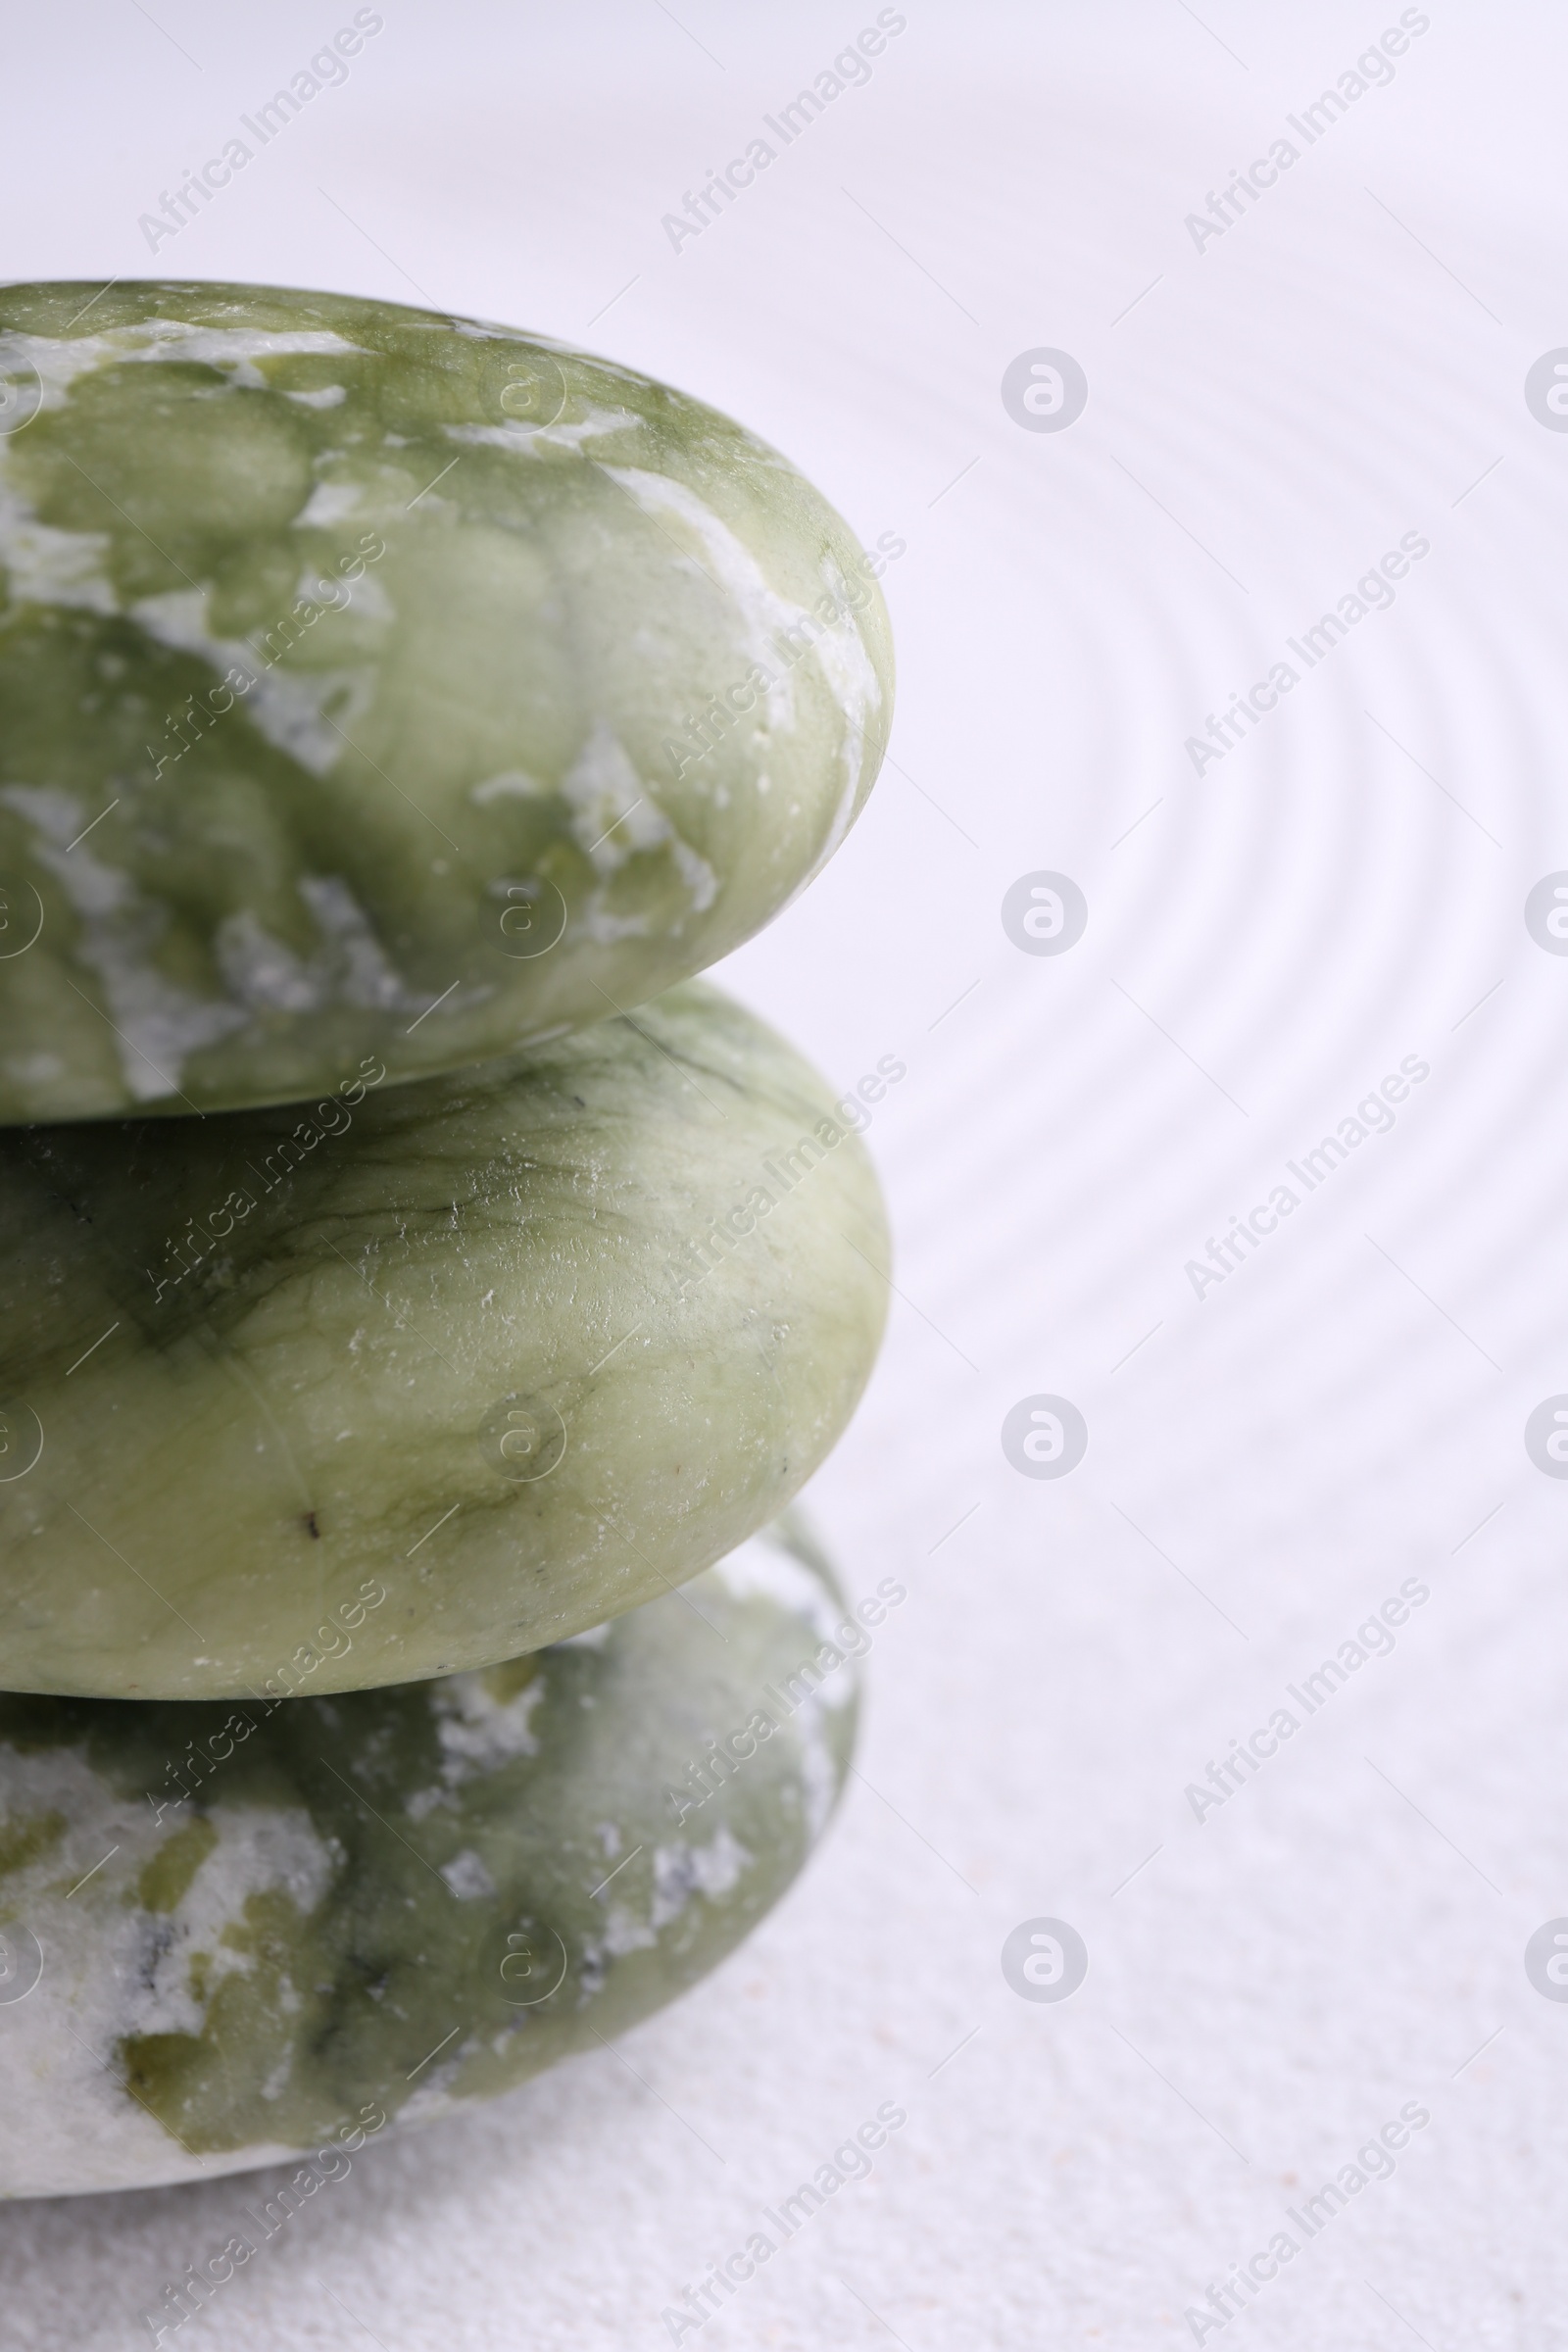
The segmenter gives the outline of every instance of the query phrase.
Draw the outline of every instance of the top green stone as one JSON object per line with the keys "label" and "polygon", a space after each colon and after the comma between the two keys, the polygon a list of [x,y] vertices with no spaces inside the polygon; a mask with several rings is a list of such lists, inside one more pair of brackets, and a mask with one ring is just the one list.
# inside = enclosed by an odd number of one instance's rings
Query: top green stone
{"label": "top green stone", "polygon": [[632,371],[505,328],[357,298],[220,284],[135,283],[0,288],[0,1123],[237,1106],[318,1094],[375,1054],[394,1077],[417,1077],[501,1053],[645,999],[724,955],[771,917],[836,849],[870,788],[891,723],[892,653],[874,557],[780,455],[711,409]]}

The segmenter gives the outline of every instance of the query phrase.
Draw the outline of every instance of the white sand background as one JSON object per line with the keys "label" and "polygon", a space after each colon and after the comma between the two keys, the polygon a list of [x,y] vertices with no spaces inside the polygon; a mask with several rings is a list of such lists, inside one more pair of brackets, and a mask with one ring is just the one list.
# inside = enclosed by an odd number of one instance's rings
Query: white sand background
{"label": "white sand background", "polygon": [[[872,1651],[863,1772],[810,1873],[726,1969],[625,2042],[470,2117],[366,2152],[171,2342],[221,2352],[512,2352],[533,2344],[626,2352],[671,2340],[661,2315],[885,2100],[908,2123],[690,2342],[709,2350],[1189,2345],[1188,2310],[1284,2229],[1301,2249],[1214,2338],[1295,2352],[1565,2345],[1568,2014],[1526,1980],[1526,1938],[1568,1907],[1568,1489],[1526,1457],[1526,1414],[1568,1386],[1568,965],[1526,933],[1526,892],[1568,861],[1568,441],[1526,410],[1526,369],[1568,338],[1568,194],[1561,132],[1568,28],[1546,6],[1431,4],[1429,29],[1310,149],[1286,126],[1401,15],[1385,0],[1082,7],[907,0],[906,30],[720,220],[674,251],[661,221],[877,17],[870,0],[499,7],[392,0],[364,55],[154,262],[136,220],[353,15],[347,0],[238,10],[208,0],[93,0],[12,13],[1,97],[8,275],[252,277],[433,302],[573,338],[699,392],[784,446],[870,541],[907,541],[886,575],[903,671],[893,763],[825,878],[722,975],[848,1086],[889,1054],[908,1063],[871,1128],[901,1250],[888,1348],[861,1414],[812,1496],[858,1593],[892,1574],[910,1588]],[[151,2341],[140,2315],[227,2239],[269,2176],[0,2214],[0,2335],[29,2352],[102,2352]],[[1431,1066],[1396,1116],[1201,1300],[1183,1269],[1408,1055]],[[1237,749],[1198,776],[1183,745],[1408,532],[1431,551]],[[1431,1596],[1243,1789],[1199,1822],[1183,1792],[1409,1578]],[[1061,2004],[1019,1999],[999,1965],[1007,1934],[1042,1914],[1069,1920],[1089,1946],[1088,1981]],[[1004,369],[1034,347],[1065,348],[1088,372],[1088,410],[1064,432],[1022,430],[1002,404]],[[1018,1476],[999,1440],[1008,1408],[1039,1392],[1077,1403],[1090,1447],[1060,1481]],[[1004,892],[1036,868],[1072,876],[1090,919],[1068,954],[1025,956],[1002,930]],[[1311,2241],[1287,2218],[1408,2102],[1431,2121]],[[1283,134],[1304,151],[1253,209],[1199,250],[1184,219]]]}

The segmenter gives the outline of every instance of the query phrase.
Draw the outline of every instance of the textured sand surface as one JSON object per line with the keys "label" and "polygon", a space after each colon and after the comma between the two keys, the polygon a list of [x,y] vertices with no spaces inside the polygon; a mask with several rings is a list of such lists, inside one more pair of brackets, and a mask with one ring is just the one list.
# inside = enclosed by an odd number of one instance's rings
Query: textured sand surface
{"label": "textured sand surface", "polygon": [[[673,247],[661,222],[876,19],[873,6],[754,12],[702,0],[568,12],[560,30],[499,8],[408,6],[155,259],[136,222],[351,16],[288,5],[249,21],[160,0],[158,24],[98,3],[86,18],[25,17],[3,104],[11,177],[29,197],[7,266],[21,275],[167,271],[316,281],[518,319],[687,384],[786,449],[862,536],[906,542],[885,574],[901,662],[893,762],[825,877],[721,975],[848,1086],[889,1054],[908,1064],[870,1126],[901,1247],[890,1343],[858,1422],[811,1496],[858,1593],[895,1572],[911,1588],[872,1647],[863,1771],[823,1852],[763,1933],[694,1996],[610,2051],[399,2148],[368,2148],[180,2331],[217,2352],[658,2347],[671,2308],[887,2102],[908,2119],[686,2343],[741,2348],[1190,2345],[1188,2312],[1284,2231],[1300,2247],[1221,2333],[1287,2352],[1562,2345],[1568,2012],[1526,1979],[1526,1938],[1568,1908],[1567,1490],[1526,1455],[1526,1416],[1568,1387],[1562,1198],[1568,965],[1525,929],[1526,894],[1568,862],[1563,566],[1568,442],[1525,407],[1526,370],[1565,339],[1560,97],[1568,41],[1544,8],[1443,9],[1311,144],[1288,127],[1399,19],[1398,8],[964,7],[907,2],[907,27],[702,231]],[[240,2227],[241,2188],[225,2183],[8,2212],[0,2223],[0,2294],[30,2352],[100,2352],[149,2339],[140,2315]],[[1037,1917],[1069,1921],[1089,1947],[1088,1981],[1060,2005],[1017,1998],[999,1965],[1004,1938]],[[1089,906],[1084,936],[1060,956],[1021,954],[1001,926],[1004,894],[1040,869],[1069,875]],[[1060,1481],[1018,1476],[1001,1450],[1004,1416],[1039,1394],[1078,1406],[1089,1450]],[[1066,431],[1022,430],[999,392],[1011,362],[1046,347],[1080,362],[1090,401]],[[1291,1696],[1409,1579],[1430,1593],[1309,1717]],[[1410,533],[1428,550],[1311,667],[1289,650]],[[1429,1073],[1315,1185],[1289,1174],[1409,1056]],[[1409,2105],[1431,2119],[1308,2237],[1291,2219]],[[1284,1707],[1300,1727],[1201,1822],[1183,1791]],[[1222,235],[1196,241],[1185,218],[1282,137],[1300,153]],[[1201,775],[1184,745],[1279,662],[1298,681]],[[1298,1204],[1200,1298],[1185,1270],[1280,1187]]]}

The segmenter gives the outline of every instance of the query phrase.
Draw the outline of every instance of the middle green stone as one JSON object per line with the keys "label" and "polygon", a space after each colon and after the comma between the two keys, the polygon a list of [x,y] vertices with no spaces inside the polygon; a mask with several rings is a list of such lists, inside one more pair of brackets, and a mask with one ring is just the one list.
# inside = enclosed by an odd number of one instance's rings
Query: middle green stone
{"label": "middle green stone", "polygon": [[190,1120],[12,1129],[0,1146],[0,1688],[118,1696],[190,1698],[352,1689],[472,1668],[523,1653],[634,1606],[702,1569],[778,1512],[842,1432],[868,1375],[884,1320],[888,1244],[875,1177],[853,1127],[864,1121],[768,1029],[709,988],[692,984],[626,1017],[467,1073],[394,1088],[379,1064],[314,1104]]}

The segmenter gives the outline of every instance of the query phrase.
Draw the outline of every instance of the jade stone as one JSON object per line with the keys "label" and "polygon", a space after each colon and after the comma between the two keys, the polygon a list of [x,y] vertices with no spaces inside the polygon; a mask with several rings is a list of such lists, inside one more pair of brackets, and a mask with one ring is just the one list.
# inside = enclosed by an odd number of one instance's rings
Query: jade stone
{"label": "jade stone", "polygon": [[0,288],[0,1122],[291,1102],[335,1087],[373,1055],[396,1080],[452,1069],[632,1005],[713,961],[764,924],[833,854],[869,792],[891,725],[892,641],[876,575],[886,566],[779,453],[704,404],[629,369],[508,328],[360,298],[228,284],[126,282]]}
{"label": "jade stone", "polygon": [[[0,1696],[0,2196],[49,2195],[184,2180],[304,2156],[282,2214],[372,2156],[377,2136],[504,2091],[573,2052],[595,2051],[711,1971],[781,1896],[821,1834],[849,1768],[869,1602],[852,1616],[808,1537],[771,1529],[683,1590],[512,1666],[338,1697],[198,1705]],[[253,2250],[279,2221],[275,2189],[243,2231]]]}
{"label": "jade stone", "polygon": [[142,1699],[318,1693],[488,1666],[599,1623],[707,1567],[781,1510],[844,1430],[869,1373],[885,1318],[889,1242],[854,1101],[840,1101],[775,1033],[705,983],[689,983],[636,1013],[467,1072],[393,1087],[373,1059],[353,1082],[305,1105],[166,1120],[10,1129],[0,1136],[0,1688]]}

